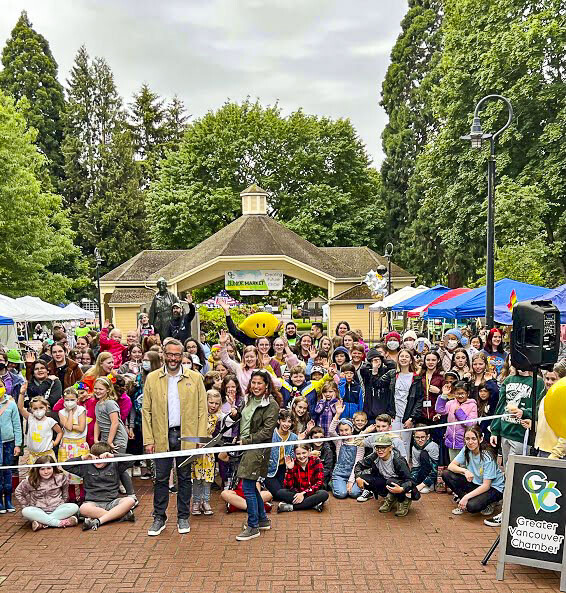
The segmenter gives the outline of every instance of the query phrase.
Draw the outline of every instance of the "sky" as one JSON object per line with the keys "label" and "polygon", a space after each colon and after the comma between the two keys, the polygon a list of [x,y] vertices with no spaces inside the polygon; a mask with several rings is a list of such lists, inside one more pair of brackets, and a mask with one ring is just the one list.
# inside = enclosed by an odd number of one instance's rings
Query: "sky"
{"label": "sky", "polygon": [[335,118],[350,118],[376,167],[382,162],[381,133],[386,123],[386,114],[379,105],[381,85],[389,63],[391,50],[400,31],[400,22],[408,8],[405,0],[20,0],[2,0],[2,17],[0,21],[0,45],[4,45],[22,9],[26,10],[35,30],[45,36],[59,65],[59,78],[64,85],[77,50],[84,43],[90,56],[103,56],[112,69],[119,92],[127,103],[144,82],[166,99],[178,94],[194,119],[216,109],[228,100],[258,99],[264,105],[279,103],[285,116],[301,107],[306,113]]}

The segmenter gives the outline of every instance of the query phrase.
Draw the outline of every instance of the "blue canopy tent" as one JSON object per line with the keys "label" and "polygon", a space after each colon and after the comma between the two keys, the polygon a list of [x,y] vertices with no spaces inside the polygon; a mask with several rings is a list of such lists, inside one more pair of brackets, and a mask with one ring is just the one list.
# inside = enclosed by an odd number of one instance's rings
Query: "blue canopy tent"
{"label": "blue canopy tent", "polygon": [[393,311],[408,311],[421,306],[427,305],[438,297],[450,290],[448,287],[441,285],[437,285],[425,291],[424,291],[394,305],[391,309]]}
{"label": "blue canopy tent", "polygon": [[0,315],[0,326],[7,325],[12,325],[14,324],[14,320],[10,318],[5,317]]}
{"label": "blue canopy tent", "polygon": [[[456,319],[485,317],[486,311],[486,287],[484,286],[460,295],[429,308],[424,317],[430,319],[437,318]],[[528,284],[505,278],[495,282],[494,301],[494,306],[505,306],[509,303],[513,289],[518,300],[534,299],[547,292],[548,288]]]}
{"label": "blue canopy tent", "polygon": [[[559,309],[560,313],[561,324],[566,324],[566,284],[565,284],[550,291],[535,297],[538,300],[551,300],[555,306]],[[512,325],[512,314],[506,305],[495,306],[495,322],[507,325]],[[526,299],[517,298],[518,302],[522,300],[532,300],[533,296]]]}

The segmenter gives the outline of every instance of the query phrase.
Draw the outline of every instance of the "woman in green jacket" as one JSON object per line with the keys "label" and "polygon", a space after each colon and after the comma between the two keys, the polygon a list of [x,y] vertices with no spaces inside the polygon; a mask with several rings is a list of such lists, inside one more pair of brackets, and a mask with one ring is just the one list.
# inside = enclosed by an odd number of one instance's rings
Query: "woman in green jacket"
{"label": "woman in green jacket", "polygon": [[[240,419],[240,444],[245,445],[263,443],[271,443],[273,434],[276,427],[280,408],[278,401],[281,397],[274,388],[270,373],[261,369],[252,372],[245,402],[239,410],[233,409],[231,416],[234,420]],[[247,505],[248,520],[242,532],[235,538],[239,541],[245,541],[260,536],[260,530],[268,530],[272,527],[264,509],[264,504],[256,485],[259,478],[266,478],[270,453],[270,448],[263,448],[249,450],[244,452],[236,475],[242,479],[243,490]]]}

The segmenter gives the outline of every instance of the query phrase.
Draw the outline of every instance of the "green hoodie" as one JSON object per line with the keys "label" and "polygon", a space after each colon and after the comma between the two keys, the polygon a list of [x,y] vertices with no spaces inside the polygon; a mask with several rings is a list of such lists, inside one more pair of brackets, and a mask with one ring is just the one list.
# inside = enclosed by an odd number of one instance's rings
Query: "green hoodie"
{"label": "green hoodie", "polygon": [[[522,419],[532,419],[532,413],[531,396],[533,379],[532,376],[526,376],[514,375],[506,378],[501,386],[499,396],[499,400],[495,411],[495,415],[504,414],[507,412],[507,405],[512,402],[516,403],[519,409],[523,410],[523,414]],[[524,442],[525,430],[520,423],[520,419],[509,417],[492,420],[490,428],[491,434],[503,437],[516,442]],[[542,378],[537,378],[537,406],[540,402],[544,389],[544,384]]]}

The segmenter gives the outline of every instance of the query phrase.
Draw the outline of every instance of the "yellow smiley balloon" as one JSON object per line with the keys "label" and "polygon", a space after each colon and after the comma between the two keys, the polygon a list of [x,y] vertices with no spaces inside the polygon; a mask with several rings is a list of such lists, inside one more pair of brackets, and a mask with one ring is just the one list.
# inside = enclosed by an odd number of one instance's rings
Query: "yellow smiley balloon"
{"label": "yellow smiley balloon", "polygon": [[279,321],[273,314],[264,312],[258,312],[249,316],[241,323],[239,327],[248,337],[252,338],[269,337],[273,335],[279,323]]}
{"label": "yellow smiley balloon", "polygon": [[560,438],[566,438],[566,376],[555,382],[548,391],[544,399],[544,413],[548,424],[555,434]]}

